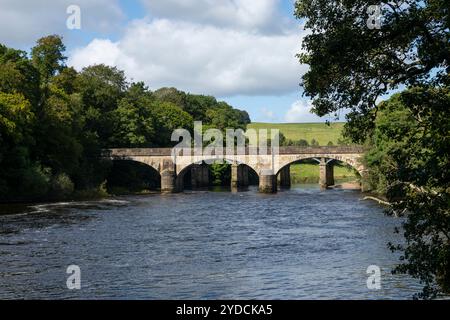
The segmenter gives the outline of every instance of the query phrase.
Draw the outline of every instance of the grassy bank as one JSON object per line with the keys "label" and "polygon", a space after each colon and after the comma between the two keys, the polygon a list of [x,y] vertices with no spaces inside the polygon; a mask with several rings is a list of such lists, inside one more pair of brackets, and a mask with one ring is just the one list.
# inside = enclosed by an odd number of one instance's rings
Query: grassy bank
{"label": "grassy bank", "polygon": [[279,129],[287,139],[298,141],[297,140],[303,139],[309,142],[310,144],[313,139],[319,142],[320,145],[325,146],[331,141],[336,146],[340,138],[344,123],[331,123],[329,127],[326,123],[252,123],[247,126],[248,129]]}
{"label": "grassy bank", "polygon": [[[304,163],[306,164],[297,164],[291,165],[291,183],[318,183],[319,179],[319,166],[314,164]],[[342,166],[334,165],[334,177],[336,183],[358,180],[358,177],[354,171],[354,170],[346,166]]]}

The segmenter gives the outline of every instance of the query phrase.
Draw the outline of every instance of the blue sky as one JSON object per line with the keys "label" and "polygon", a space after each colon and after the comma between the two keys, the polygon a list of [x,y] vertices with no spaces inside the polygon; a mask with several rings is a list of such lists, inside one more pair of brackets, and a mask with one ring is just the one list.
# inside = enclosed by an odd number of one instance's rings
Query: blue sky
{"label": "blue sky", "polygon": [[[116,66],[124,71],[130,80],[143,81],[153,90],[163,86],[173,86],[188,92],[213,95],[238,108],[248,111],[253,122],[321,122],[334,119],[333,117],[319,118],[309,112],[310,102],[302,94],[299,84],[302,74],[307,71],[307,66],[301,66],[294,55],[300,51],[302,38],[306,33],[301,27],[301,22],[293,18],[293,0],[77,0],[0,0],[0,42],[13,47],[29,50],[40,36],[53,33],[62,35],[67,46],[68,64],[79,70],[88,65],[99,63]],[[66,8],[72,4],[79,5],[81,12],[81,30],[68,30],[66,26],[67,17]]]}

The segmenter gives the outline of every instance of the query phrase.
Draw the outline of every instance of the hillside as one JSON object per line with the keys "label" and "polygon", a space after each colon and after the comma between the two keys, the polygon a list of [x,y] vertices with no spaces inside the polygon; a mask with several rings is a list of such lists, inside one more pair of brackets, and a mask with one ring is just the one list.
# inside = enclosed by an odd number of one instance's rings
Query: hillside
{"label": "hillside", "polygon": [[304,139],[310,143],[313,138],[321,145],[327,145],[330,141],[336,145],[341,135],[344,123],[340,122],[341,123],[333,123],[329,125],[322,123],[250,123],[246,128],[261,129],[265,128],[270,129],[279,129],[287,139],[296,140]]}

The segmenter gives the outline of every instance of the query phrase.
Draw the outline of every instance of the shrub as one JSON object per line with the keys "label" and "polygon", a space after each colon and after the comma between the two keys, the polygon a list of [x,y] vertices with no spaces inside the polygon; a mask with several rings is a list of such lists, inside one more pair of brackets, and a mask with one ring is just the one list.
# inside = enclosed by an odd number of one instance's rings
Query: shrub
{"label": "shrub", "polygon": [[51,198],[64,199],[68,197],[73,194],[74,188],[74,184],[68,175],[64,173],[61,173],[54,176],[53,177],[51,181],[50,188],[50,194],[49,194]]}

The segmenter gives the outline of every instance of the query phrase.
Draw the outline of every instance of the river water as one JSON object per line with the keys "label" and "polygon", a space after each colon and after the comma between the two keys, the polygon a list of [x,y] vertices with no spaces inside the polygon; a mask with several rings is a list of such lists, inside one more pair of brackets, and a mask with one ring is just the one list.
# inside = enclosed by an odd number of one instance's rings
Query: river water
{"label": "river water", "polygon": [[[321,191],[315,186],[297,186],[274,195],[259,194],[255,188],[240,193],[199,191],[170,195],[128,196],[110,200],[33,206],[25,208],[2,207],[8,214],[0,215],[0,299],[20,298],[57,299],[101,298],[126,299],[409,299],[421,289],[416,281],[405,276],[393,276],[390,271],[399,258],[386,247],[388,242],[401,242],[401,236],[394,234],[394,228],[401,225],[401,219],[385,216],[382,207],[371,201],[363,201],[360,192],[349,190],[333,190]],[[66,273],[68,265],[78,265],[81,271],[81,290],[69,290],[65,283],[70,274]],[[381,290],[367,289],[368,265],[378,265],[381,269]]]}

